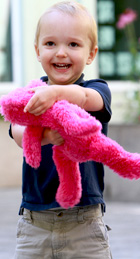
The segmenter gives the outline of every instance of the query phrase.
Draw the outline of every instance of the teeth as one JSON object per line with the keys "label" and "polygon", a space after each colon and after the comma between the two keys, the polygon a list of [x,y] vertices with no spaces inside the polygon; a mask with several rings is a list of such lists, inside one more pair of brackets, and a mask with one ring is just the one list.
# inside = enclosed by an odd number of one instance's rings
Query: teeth
{"label": "teeth", "polygon": [[67,64],[55,64],[55,67],[60,68],[66,69],[71,65]]}
{"label": "teeth", "polygon": [[63,67],[68,65],[62,64],[57,64],[57,66]]}

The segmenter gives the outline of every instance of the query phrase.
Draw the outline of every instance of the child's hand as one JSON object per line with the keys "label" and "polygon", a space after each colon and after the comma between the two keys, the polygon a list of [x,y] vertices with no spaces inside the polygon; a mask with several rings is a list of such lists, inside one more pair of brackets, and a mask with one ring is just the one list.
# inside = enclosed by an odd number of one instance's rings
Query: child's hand
{"label": "child's hand", "polygon": [[59,133],[55,130],[53,130],[49,128],[44,128],[43,134],[42,136],[42,140],[41,144],[44,145],[51,144],[56,145],[60,145],[64,143],[64,140]]}
{"label": "child's hand", "polygon": [[36,116],[43,114],[43,113],[53,105],[56,100],[55,90],[54,90],[53,86],[41,86],[34,88],[33,88],[29,90],[34,92],[34,94],[27,104],[24,109],[24,112],[28,112],[34,114]]}

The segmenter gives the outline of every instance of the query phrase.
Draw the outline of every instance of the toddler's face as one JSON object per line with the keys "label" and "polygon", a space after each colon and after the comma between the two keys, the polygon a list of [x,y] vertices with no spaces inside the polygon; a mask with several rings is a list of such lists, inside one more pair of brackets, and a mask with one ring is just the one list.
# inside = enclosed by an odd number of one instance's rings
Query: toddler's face
{"label": "toddler's face", "polygon": [[91,44],[90,40],[88,36],[89,30],[89,26],[88,21],[84,20],[82,16],[74,16],[55,11],[54,11],[42,17],[40,28],[40,33],[39,37],[38,46],[35,47],[38,59],[41,63],[44,70],[48,76],[50,84],[71,84],[75,82],[80,76],[86,64],[90,64],[94,58],[96,54],[96,49],[91,51]]}

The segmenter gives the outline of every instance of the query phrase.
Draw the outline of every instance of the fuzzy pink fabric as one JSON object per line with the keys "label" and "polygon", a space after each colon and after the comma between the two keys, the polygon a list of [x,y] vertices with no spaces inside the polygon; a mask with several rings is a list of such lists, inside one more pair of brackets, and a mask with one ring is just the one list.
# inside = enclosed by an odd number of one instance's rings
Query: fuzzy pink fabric
{"label": "fuzzy pink fabric", "polygon": [[39,116],[35,116],[29,113],[24,113],[23,109],[33,94],[30,90],[31,87],[35,87],[43,85],[48,86],[40,80],[34,80],[27,86],[23,88],[18,88],[7,95],[2,97],[0,101],[1,109],[1,113],[7,121],[21,125],[27,126],[24,132],[23,139],[23,150],[26,161],[29,165],[35,168],[39,167],[41,160],[41,142],[43,127],[49,127],[58,131],[64,139],[64,144],[59,146],[53,146],[53,158],[58,172],[60,183],[56,195],[56,200],[62,207],[67,208],[72,207],[79,203],[81,196],[82,189],[81,184],[81,177],[79,169],[79,162],[85,162],[91,160],[102,163],[110,168],[123,177],[131,179],[135,178],[136,179],[140,178],[140,154],[127,152],[116,142],[101,133],[101,123],[85,111],[76,105],[71,104],[64,100],[57,102],[43,114]]}

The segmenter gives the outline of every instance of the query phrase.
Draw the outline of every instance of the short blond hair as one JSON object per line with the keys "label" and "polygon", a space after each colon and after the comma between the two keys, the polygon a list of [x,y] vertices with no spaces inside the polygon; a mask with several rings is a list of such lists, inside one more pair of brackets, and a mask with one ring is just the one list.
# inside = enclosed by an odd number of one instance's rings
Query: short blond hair
{"label": "short blond hair", "polygon": [[38,46],[38,42],[40,31],[41,21],[43,17],[49,13],[54,12],[52,11],[57,11],[67,14],[74,16],[72,15],[85,15],[85,18],[86,16],[88,20],[89,18],[89,38],[91,42],[91,48],[93,49],[97,44],[97,26],[95,21],[93,17],[87,9],[86,7],[81,4],[74,1],[63,1],[55,4],[46,10],[45,12],[40,18],[37,25],[35,36],[35,40],[34,44]]}

